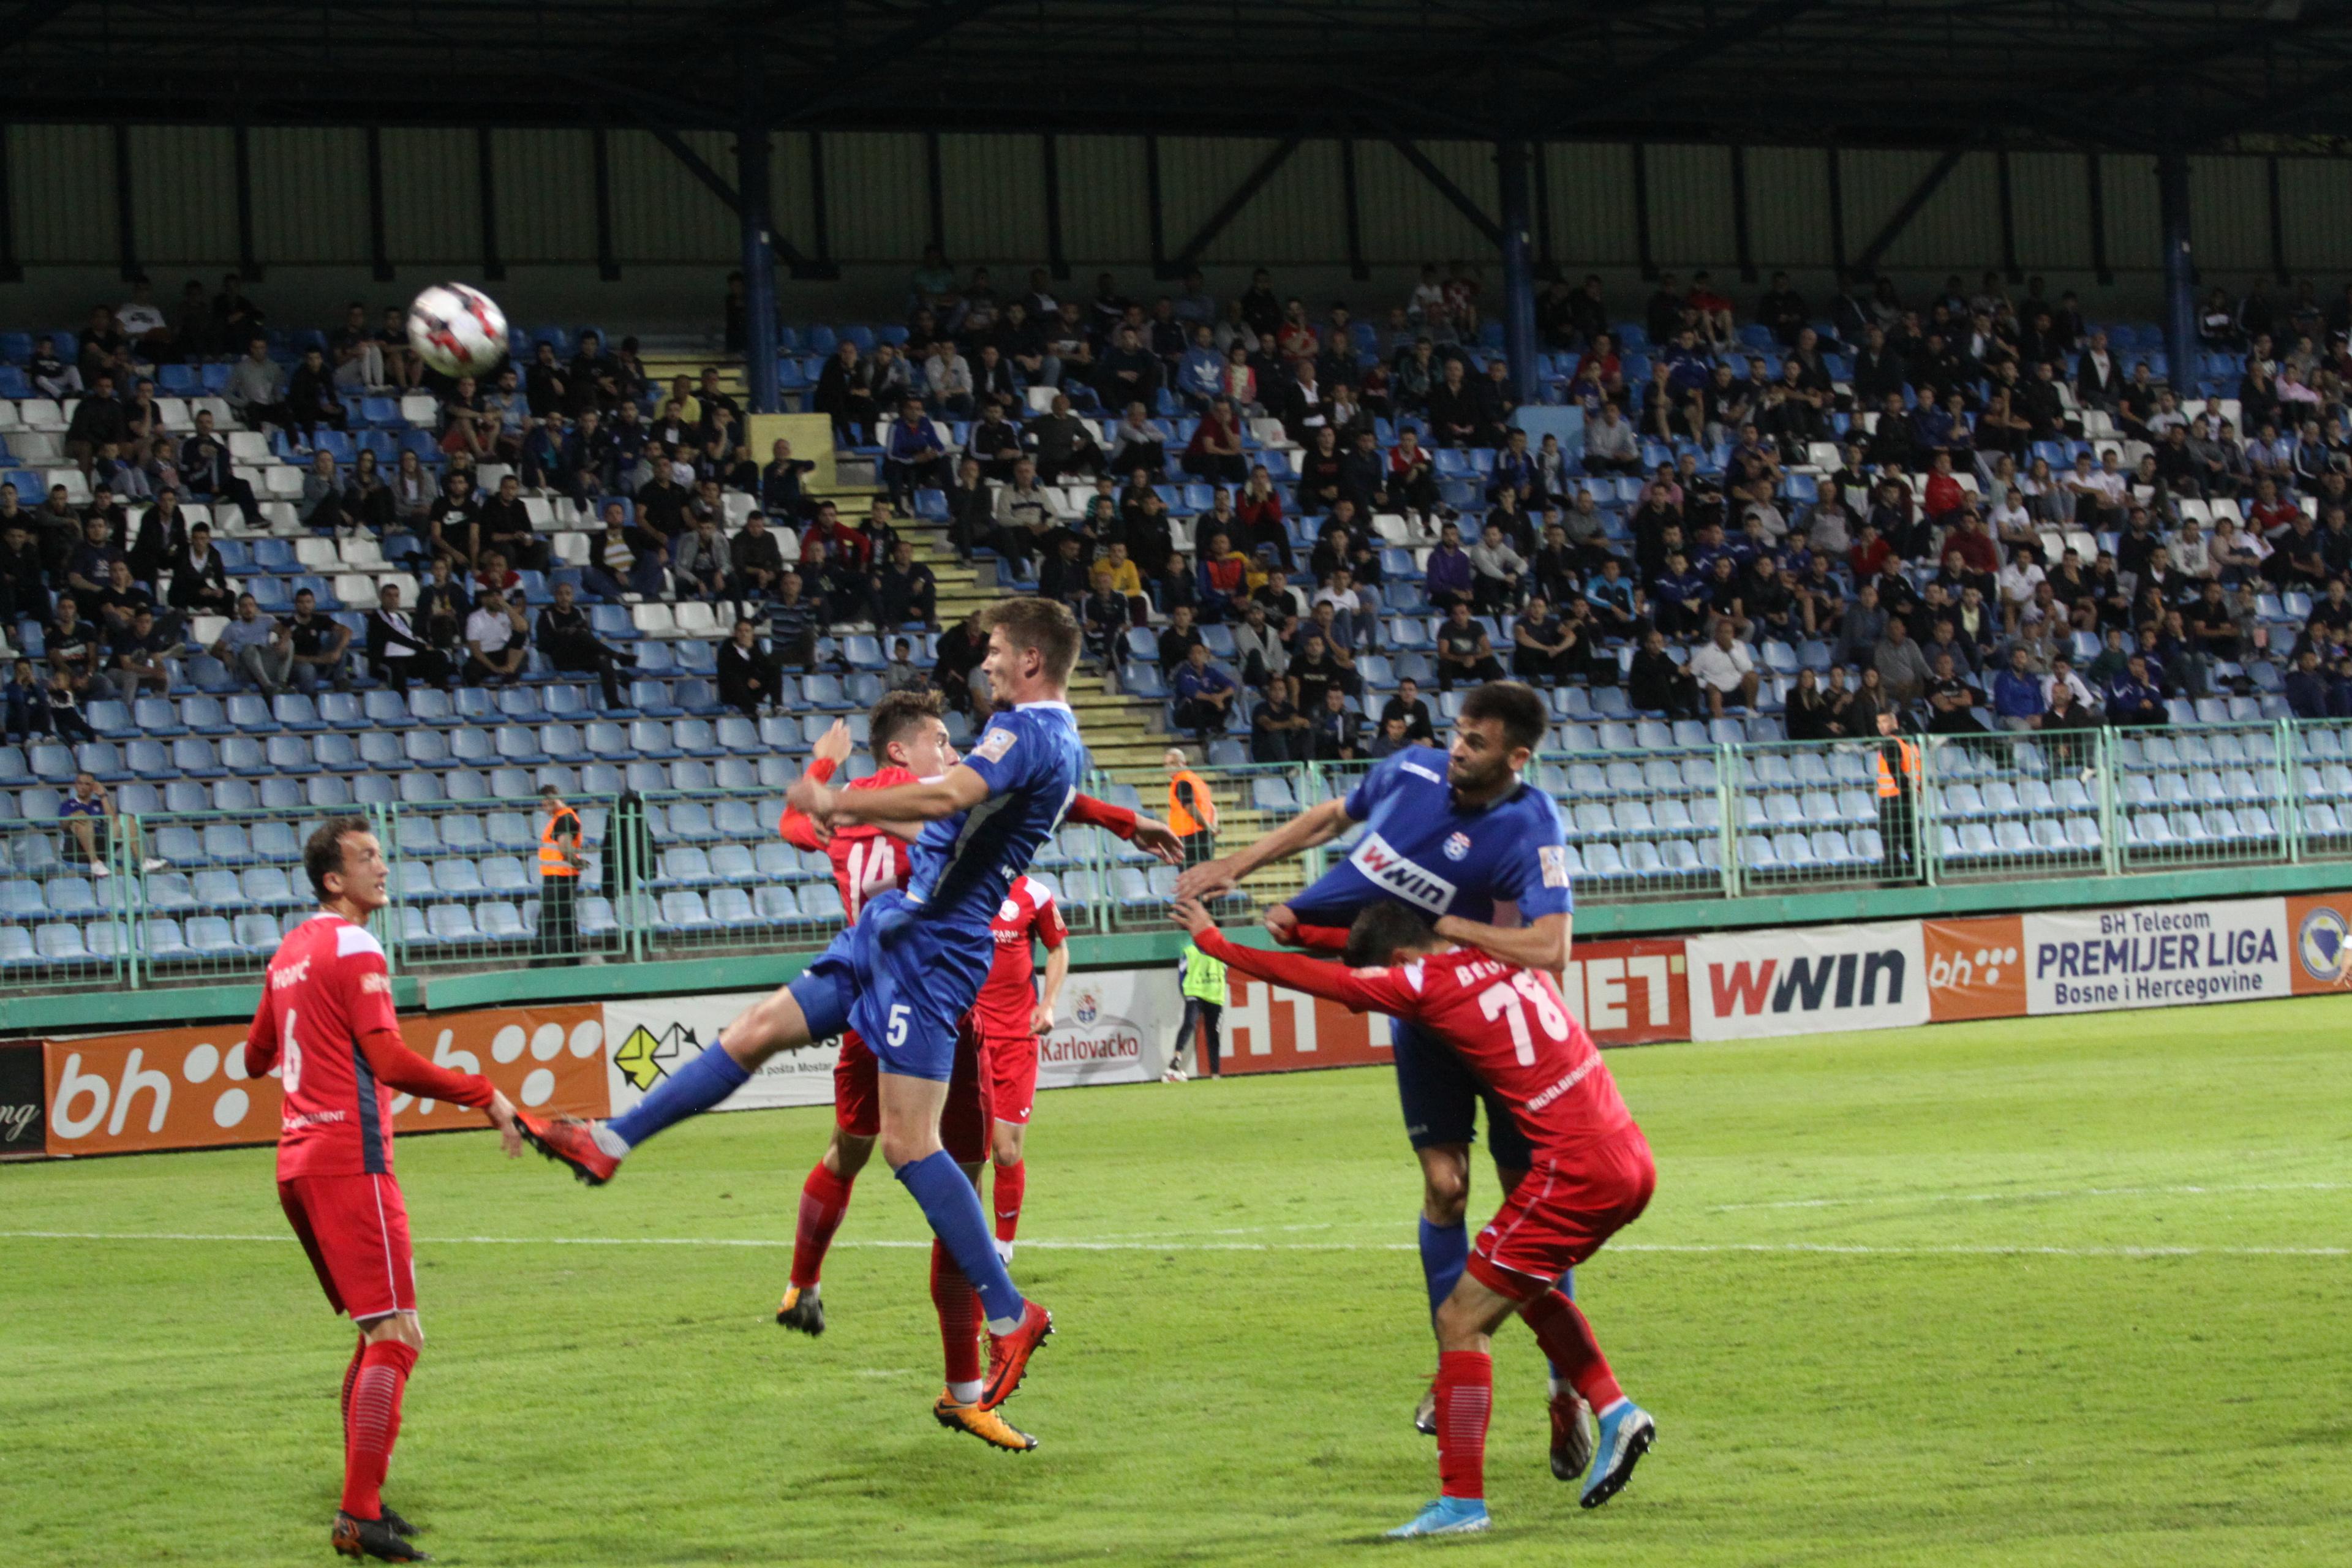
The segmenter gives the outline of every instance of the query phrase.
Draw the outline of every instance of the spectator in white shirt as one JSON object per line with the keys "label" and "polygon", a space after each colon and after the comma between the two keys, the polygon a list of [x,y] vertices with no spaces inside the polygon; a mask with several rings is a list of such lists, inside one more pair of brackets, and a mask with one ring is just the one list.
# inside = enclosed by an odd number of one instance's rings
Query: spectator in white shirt
{"label": "spectator in white shirt", "polygon": [[1515,607],[1528,563],[1507,541],[1499,525],[1487,523],[1478,542],[1471,546],[1467,552],[1473,568],[1475,595],[1480,613],[1504,613]]}
{"label": "spectator in white shirt", "polygon": [[1345,567],[1334,568],[1327,584],[1313,595],[1312,605],[1331,605],[1333,619],[1339,631],[1342,646],[1351,648],[1369,648],[1373,643],[1374,612],[1368,610],[1362,595],[1354,587],[1351,571]]}
{"label": "spectator in white shirt", "polygon": [[1728,699],[1731,705],[1755,707],[1759,680],[1749,648],[1737,640],[1732,622],[1725,617],[1717,622],[1713,641],[1702,645],[1690,656],[1686,669],[1706,697],[1710,717],[1724,717]]}
{"label": "spectator in white shirt", "polygon": [[2059,654],[2052,659],[2050,673],[2042,678],[2041,685],[2045,709],[2049,706],[2053,691],[2061,684],[2068,688],[2077,707],[2086,711],[2095,711],[2098,705],[2088,687],[2074,670],[2070,658]]}
{"label": "spectator in white shirt", "polygon": [[2045,581],[2046,574],[2038,563],[2036,551],[2033,546],[2019,545],[2011,553],[2008,563],[1998,574],[1997,583],[2003,606],[2013,627],[2017,612],[2033,598],[2036,588]]}
{"label": "spectator in white shirt", "polygon": [[956,351],[952,341],[944,338],[934,341],[924,366],[925,380],[937,412],[954,419],[971,419],[974,410],[972,377],[968,362]]}
{"label": "spectator in white shirt", "polygon": [[484,589],[478,608],[467,618],[464,635],[468,653],[462,678],[468,686],[520,681],[529,643],[529,629],[520,607],[510,607],[499,589]]}

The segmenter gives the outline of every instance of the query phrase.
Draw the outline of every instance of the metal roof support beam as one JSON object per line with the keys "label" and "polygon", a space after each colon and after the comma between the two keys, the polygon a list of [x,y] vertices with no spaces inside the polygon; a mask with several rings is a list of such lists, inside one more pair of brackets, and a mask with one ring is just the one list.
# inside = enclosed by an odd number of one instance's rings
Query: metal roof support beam
{"label": "metal roof support beam", "polygon": [[1408,138],[1392,137],[1391,143],[1414,169],[1443,196],[1453,205],[1499,251],[1505,245],[1504,229],[1464,192]]}
{"label": "metal roof support beam", "polygon": [[[127,281],[138,277],[141,271],[135,233],[135,205],[132,193],[131,159],[127,124],[118,121],[113,129],[112,146],[120,268],[121,278]],[[372,129],[369,134],[369,147],[373,154],[375,134]]]}
{"label": "metal roof support beam", "polygon": [[1057,280],[1068,279],[1070,272],[1063,221],[1061,182],[1057,135],[1047,132],[1040,137],[1044,192],[1046,253],[1050,276]]}
{"label": "metal roof support beam", "polygon": [[1303,138],[1294,135],[1281,141],[1202,226],[1186,245],[1159,269],[1161,277],[1180,277],[1195,265],[1207,248],[1263,188],[1301,144]]}
{"label": "metal roof support beam", "polygon": [[2085,155],[2088,228],[2094,270],[2097,282],[2102,286],[2111,286],[2115,280],[2108,256],[2104,193],[2103,167],[2100,154],[2095,152]]}
{"label": "metal roof support beam", "polygon": [[1340,144],[1344,240],[1351,280],[1368,281],[1371,274],[1364,254],[1361,234],[1360,207],[1354,138],[1341,138]]}
{"label": "metal roof support beam", "polygon": [[247,281],[260,280],[263,270],[255,245],[255,216],[248,126],[240,121],[233,129],[233,172],[240,278]]}
{"label": "metal roof support beam", "polygon": [[477,156],[482,274],[487,281],[502,281],[507,274],[499,245],[492,131],[487,125],[477,128]]}
{"label": "metal roof support beam", "polygon": [[1730,193],[1736,260],[1742,281],[1753,283],[1759,277],[1752,244],[1748,185],[1745,145],[1734,144],[1729,150]]}
{"label": "metal roof support beam", "polygon": [[[674,129],[649,116],[639,104],[630,104],[639,124],[657,140],[698,182],[707,186],[739,220],[743,215],[743,205],[736,186],[709,165]],[[804,256],[785,237],[772,232],[770,237],[772,252],[788,265],[794,279],[828,279],[838,277],[838,269],[824,258],[822,244],[816,260]],[[812,159],[816,158],[815,144],[812,138]]]}
{"label": "metal roof support beam", "polygon": [[375,281],[390,281],[395,274],[389,257],[385,207],[385,191],[380,128],[373,125],[366,128],[364,139],[369,243],[372,275]]}
{"label": "metal roof support beam", "polygon": [[1892,247],[1953,172],[1969,149],[1957,146],[1948,152],[1934,164],[1855,260],[1855,268],[1866,272],[1873,271],[1885,253]]}
{"label": "metal roof support beam", "polygon": [[609,139],[606,127],[600,122],[591,129],[594,226],[599,277],[604,281],[618,280],[621,276],[614,238]]}
{"label": "metal roof support beam", "polygon": [[6,124],[0,121],[0,282],[17,282],[22,280],[23,269],[16,251],[14,223],[13,193],[9,178]]}
{"label": "metal roof support beam", "polygon": [[745,59],[740,87],[736,142],[741,270],[744,278],[744,357],[751,413],[781,413],[775,274],[777,248],[771,220],[770,131],[762,117],[757,56]]}

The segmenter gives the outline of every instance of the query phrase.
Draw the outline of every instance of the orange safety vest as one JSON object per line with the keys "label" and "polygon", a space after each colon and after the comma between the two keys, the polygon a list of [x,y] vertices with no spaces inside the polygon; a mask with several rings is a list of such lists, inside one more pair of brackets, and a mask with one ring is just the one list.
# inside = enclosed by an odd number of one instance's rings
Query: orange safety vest
{"label": "orange safety vest", "polygon": [[541,878],[577,878],[580,868],[570,861],[557,843],[559,825],[569,823],[568,833],[576,842],[583,836],[578,815],[568,808],[550,815],[542,829],[539,853],[539,868]]}
{"label": "orange safety vest", "polygon": [[[1903,784],[1889,767],[1883,742],[1875,753],[1876,792],[1880,798],[1895,797],[1903,791]],[[1901,773],[1916,785],[1919,769],[1919,749],[1912,742],[1896,738]]]}
{"label": "orange safety vest", "polygon": [[[1216,811],[1209,787],[1200,776],[1188,769],[1171,775],[1169,793],[1171,829],[1181,837],[1188,837],[1202,831],[1213,832],[1216,826]],[[1183,804],[1179,785],[1189,784],[1203,816],[1197,817]]]}

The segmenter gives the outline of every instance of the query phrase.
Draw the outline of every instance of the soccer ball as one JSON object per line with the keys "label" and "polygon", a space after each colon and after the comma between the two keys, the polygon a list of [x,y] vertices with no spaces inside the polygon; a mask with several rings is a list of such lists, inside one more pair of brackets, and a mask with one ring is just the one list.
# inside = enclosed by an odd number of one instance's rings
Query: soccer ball
{"label": "soccer ball", "polygon": [[509,332],[507,320],[498,304],[480,290],[461,283],[448,282],[425,289],[411,302],[405,321],[411,348],[432,368],[450,377],[480,376],[497,364],[508,353]]}

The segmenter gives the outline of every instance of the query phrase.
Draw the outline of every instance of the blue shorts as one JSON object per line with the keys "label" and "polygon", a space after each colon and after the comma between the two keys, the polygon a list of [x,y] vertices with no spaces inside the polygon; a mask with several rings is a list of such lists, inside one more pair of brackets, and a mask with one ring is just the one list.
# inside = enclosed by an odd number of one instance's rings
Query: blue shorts
{"label": "blue shorts", "polygon": [[1496,1165],[1516,1170],[1528,1169],[1534,1157],[1528,1141],[1501,1101],[1484,1088],[1453,1050],[1412,1025],[1391,1019],[1393,1064],[1409,1140],[1414,1149],[1474,1142],[1478,1105],[1486,1105],[1489,1152]]}
{"label": "blue shorts", "polygon": [[803,1011],[813,1039],[824,1039],[854,1027],[874,1054],[880,1072],[947,1082],[954,1073],[959,1022],[976,998],[993,962],[994,942],[985,923],[971,931],[929,917],[895,889],[865,904],[857,922],[845,930],[789,987]]}

